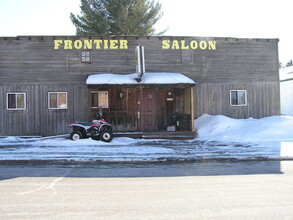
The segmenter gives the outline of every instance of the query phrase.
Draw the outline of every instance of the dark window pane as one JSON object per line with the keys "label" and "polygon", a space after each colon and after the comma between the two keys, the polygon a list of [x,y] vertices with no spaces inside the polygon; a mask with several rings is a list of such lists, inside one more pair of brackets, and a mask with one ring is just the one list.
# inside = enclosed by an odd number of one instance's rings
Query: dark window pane
{"label": "dark window pane", "polygon": [[238,104],[237,95],[237,91],[231,91],[231,105],[237,105]]}
{"label": "dark window pane", "polygon": [[57,93],[50,93],[49,96],[49,108],[57,108]]}
{"label": "dark window pane", "polygon": [[99,94],[97,93],[92,93],[91,96],[91,107],[99,107]]}
{"label": "dark window pane", "polygon": [[16,94],[8,94],[8,109],[16,109]]}

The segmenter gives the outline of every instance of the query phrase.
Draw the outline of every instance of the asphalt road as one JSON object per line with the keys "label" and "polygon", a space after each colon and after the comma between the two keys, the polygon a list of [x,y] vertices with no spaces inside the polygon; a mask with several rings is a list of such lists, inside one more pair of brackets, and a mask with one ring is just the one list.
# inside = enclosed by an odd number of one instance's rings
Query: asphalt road
{"label": "asphalt road", "polygon": [[293,161],[247,161],[245,162],[225,162],[162,164],[81,164],[77,165],[71,164],[56,165],[28,164],[0,164],[0,219],[279,219],[293,219]]}

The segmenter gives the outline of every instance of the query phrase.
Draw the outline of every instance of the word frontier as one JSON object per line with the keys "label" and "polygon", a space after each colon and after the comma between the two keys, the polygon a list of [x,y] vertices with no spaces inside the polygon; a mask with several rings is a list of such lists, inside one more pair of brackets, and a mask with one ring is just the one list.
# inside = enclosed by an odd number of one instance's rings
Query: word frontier
{"label": "word frontier", "polygon": [[128,41],[126,40],[54,40],[54,49],[57,50],[61,48],[62,49],[68,50],[75,49],[89,49],[87,50],[96,49],[128,49]]}

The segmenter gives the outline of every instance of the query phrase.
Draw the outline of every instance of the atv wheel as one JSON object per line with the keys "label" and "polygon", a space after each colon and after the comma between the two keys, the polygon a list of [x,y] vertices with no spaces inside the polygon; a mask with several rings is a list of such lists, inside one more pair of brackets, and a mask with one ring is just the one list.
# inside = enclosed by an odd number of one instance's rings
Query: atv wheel
{"label": "atv wheel", "polygon": [[74,141],[78,140],[83,138],[83,136],[81,132],[79,131],[73,131],[70,135],[70,139]]}
{"label": "atv wheel", "polygon": [[105,130],[101,132],[100,135],[100,139],[105,142],[111,142],[113,138],[113,133],[110,131]]}

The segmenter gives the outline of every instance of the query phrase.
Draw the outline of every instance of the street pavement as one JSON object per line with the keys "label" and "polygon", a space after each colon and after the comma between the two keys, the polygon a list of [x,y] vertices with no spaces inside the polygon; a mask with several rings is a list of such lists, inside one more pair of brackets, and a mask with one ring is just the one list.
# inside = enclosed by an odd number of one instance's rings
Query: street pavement
{"label": "street pavement", "polygon": [[75,220],[84,219],[122,220],[137,219],[165,219],[182,220],[189,219],[200,220],[205,219],[209,220],[262,219],[277,220],[282,219],[286,220],[293,219],[293,161],[224,161],[218,162],[177,163],[171,164],[164,163],[158,164],[124,164],[95,165],[91,164],[81,165],[44,165],[10,164],[6,165],[0,164],[0,220],[69,219]]}

